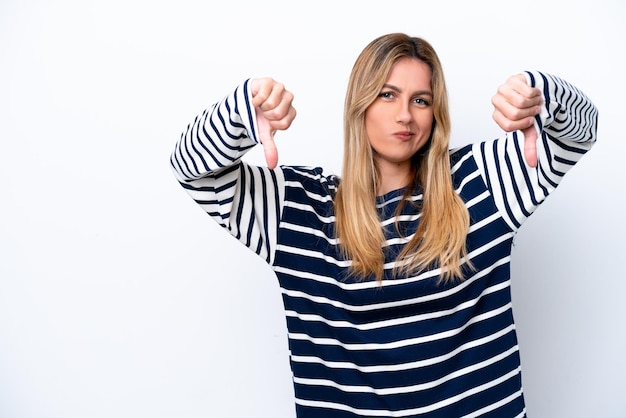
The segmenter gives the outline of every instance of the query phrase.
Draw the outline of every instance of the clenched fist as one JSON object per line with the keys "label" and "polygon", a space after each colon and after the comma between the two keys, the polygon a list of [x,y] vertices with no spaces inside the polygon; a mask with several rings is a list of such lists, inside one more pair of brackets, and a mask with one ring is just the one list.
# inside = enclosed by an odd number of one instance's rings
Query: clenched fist
{"label": "clenched fist", "polygon": [[541,91],[528,85],[525,76],[521,74],[510,76],[505,83],[498,88],[497,93],[493,96],[492,101],[494,108],[493,117],[496,123],[503,129],[508,132],[519,130],[523,132],[525,138],[524,149],[524,154],[527,164],[532,167],[537,167],[537,154],[536,147],[537,133],[534,127],[534,119],[536,115],[540,113],[543,101],[543,97]]}
{"label": "clenched fist", "polygon": [[252,96],[252,103],[255,109],[260,140],[264,149],[265,158],[269,168],[275,168],[278,161],[278,154],[276,146],[274,142],[274,133],[278,130],[285,130],[289,128],[296,115],[296,111],[292,104],[294,96],[290,91],[286,90],[283,84],[276,81],[271,78],[257,78],[251,80],[250,85]]}

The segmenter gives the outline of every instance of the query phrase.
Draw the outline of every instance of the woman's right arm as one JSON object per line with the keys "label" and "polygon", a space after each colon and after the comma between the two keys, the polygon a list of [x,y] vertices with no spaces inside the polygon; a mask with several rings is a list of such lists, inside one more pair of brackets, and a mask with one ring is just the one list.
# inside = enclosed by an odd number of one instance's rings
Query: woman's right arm
{"label": "woman's right arm", "polygon": [[[232,235],[268,262],[272,263],[278,225],[284,197],[284,181],[282,170],[251,166],[241,161],[242,156],[265,137],[271,139],[262,141],[273,147],[273,130],[287,128],[296,112],[292,111],[287,124],[283,117],[278,129],[273,121],[277,118],[276,106],[266,103],[277,98],[266,94],[268,82],[256,80],[246,81],[225,98],[195,118],[180,137],[170,158],[175,177],[197,204]],[[292,97],[287,97],[290,110]]]}

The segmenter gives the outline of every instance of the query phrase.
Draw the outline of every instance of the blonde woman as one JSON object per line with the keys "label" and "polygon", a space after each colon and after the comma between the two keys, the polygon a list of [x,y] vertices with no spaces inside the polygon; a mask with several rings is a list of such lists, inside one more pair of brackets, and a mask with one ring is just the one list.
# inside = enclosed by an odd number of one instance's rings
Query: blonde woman
{"label": "blonde woman", "polygon": [[[473,416],[517,417],[525,415],[518,348],[511,308],[509,265],[513,235],[595,141],[597,110],[584,94],[560,78],[534,71],[511,76],[493,96],[494,120],[508,133],[504,137],[449,150],[450,124],[444,75],[435,51],[425,40],[396,33],[375,38],[359,55],[351,74],[345,102],[343,171],[340,177],[325,173],[321,168],[278,166],[273,134],[288,129],[296,114],[292,93],[272,78],[249,79],[194,120],[180,138],[170,160],[179,183],[206,212],[236,238],[266,261],[277,275],[283,295],[298,417],[450,417]],[[247,150],[259,143],[264,147],[268,167],[251,166],[241,159]]]}

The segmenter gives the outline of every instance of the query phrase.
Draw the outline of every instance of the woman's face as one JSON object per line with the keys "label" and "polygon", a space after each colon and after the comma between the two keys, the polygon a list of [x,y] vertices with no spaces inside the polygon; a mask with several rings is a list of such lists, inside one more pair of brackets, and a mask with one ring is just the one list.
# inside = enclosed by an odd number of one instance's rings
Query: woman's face
{"label": "woman's face", "polygon": [[431,72],[429,67],[421,61],[411,58],[402,58],[394,64],[384,85],[375,101],[367,108],[365,115],[365,128],[371,145],[374,151],[374,159],[381,176],[403,173],[409,175],[411,164],[411,157],[426,144],[430,136],[433,123],[433,94],[431,88]]}

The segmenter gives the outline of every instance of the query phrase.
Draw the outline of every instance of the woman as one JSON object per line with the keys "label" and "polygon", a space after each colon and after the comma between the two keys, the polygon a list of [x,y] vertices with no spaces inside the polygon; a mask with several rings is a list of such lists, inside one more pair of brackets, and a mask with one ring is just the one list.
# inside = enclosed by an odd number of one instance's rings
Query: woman
{"label": "woman", "polygon": [[[481,416],[513,417],[525,415],[518,348],[511,308],[509,261],[513,236],[525,220],[558,184],[565,173],[595,142],[597,110],[581,91],[556,77],[532,71],[510,77],[493,98],[495,121],[508,133],[505,137],[449,150],[450,124],[445,83],[441,65],[433,48],[425,40],[391,33],[373,40],[361,53],[351,73],[344,111],[344,165],[341,180],[316,168],[277,165],[274,131],[287,129],[296,115],[292,94],[272,79],[250,79],[194,120],[180,139],[170,159],[177,179],[203,209],[240,241],[266,260],[278,276],[284,302],[298,417],[444,417]],[[269,167],[253,167],[240,160],[244,153],[261,141]]]}

